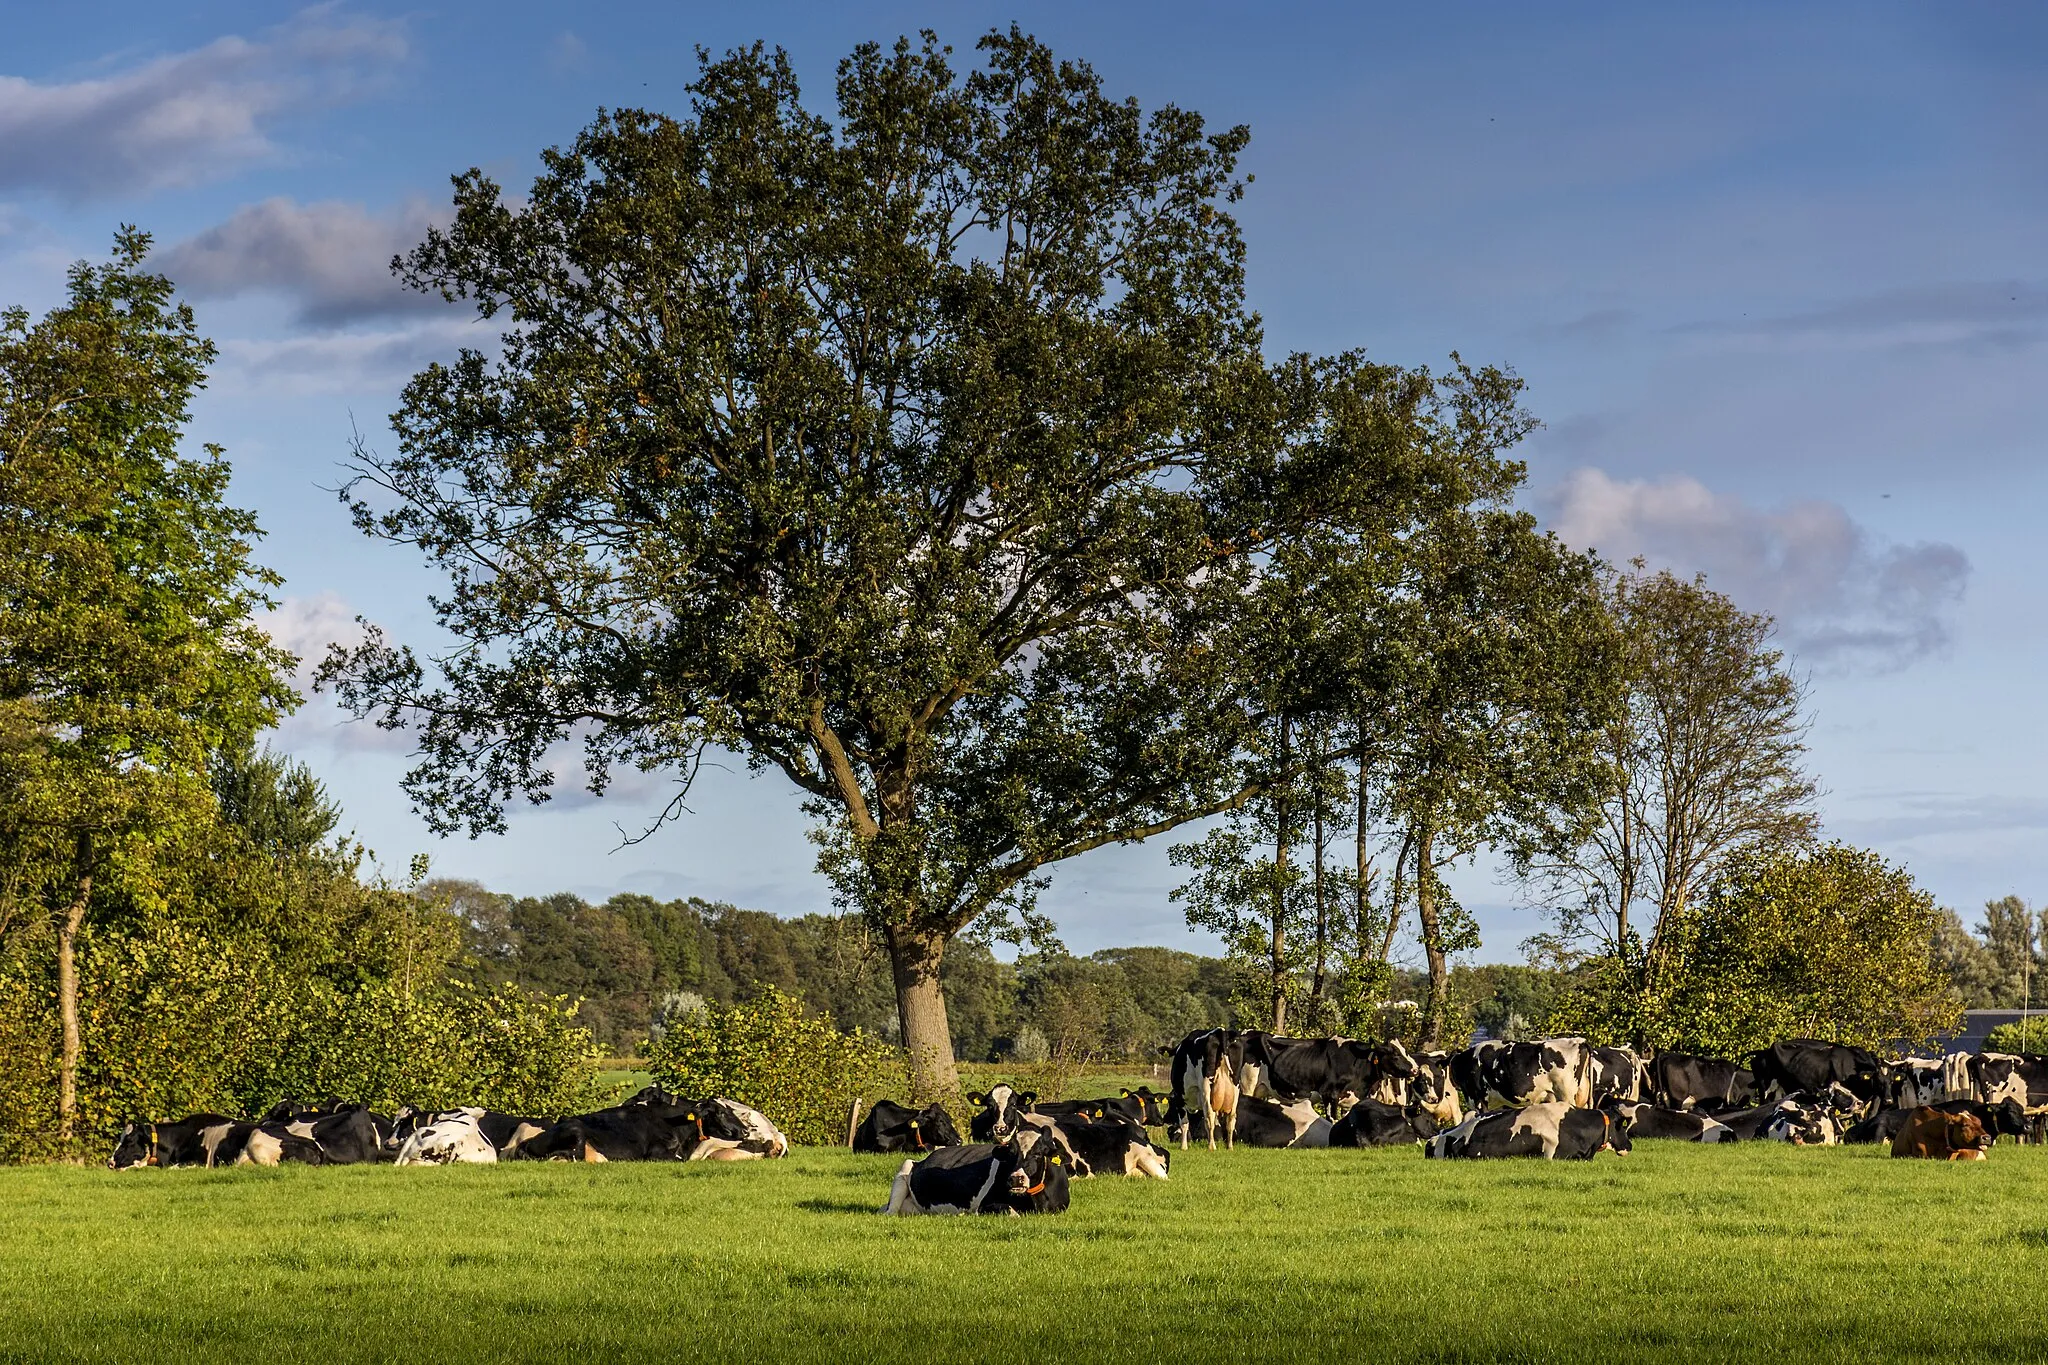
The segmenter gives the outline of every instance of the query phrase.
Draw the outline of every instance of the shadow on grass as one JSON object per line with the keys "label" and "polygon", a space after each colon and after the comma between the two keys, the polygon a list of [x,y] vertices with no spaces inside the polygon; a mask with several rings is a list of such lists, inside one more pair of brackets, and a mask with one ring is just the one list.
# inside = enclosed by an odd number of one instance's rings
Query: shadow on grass
{"label": "shadow on grass", "polygon": [[808,1199],[799,1201],[796,1207],[804,1211],[815,1213],[873,1215],[876,1211],[876,1206],[870,1202],[856,1202],[841,1200]]}

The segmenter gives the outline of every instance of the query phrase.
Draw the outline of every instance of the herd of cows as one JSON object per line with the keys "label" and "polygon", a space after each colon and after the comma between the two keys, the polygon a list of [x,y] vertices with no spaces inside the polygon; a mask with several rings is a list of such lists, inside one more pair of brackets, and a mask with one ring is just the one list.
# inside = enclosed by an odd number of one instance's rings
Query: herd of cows
{"label": "herd of cows", "polygon": [[[1286,1038],[1263,1032],[1216,1029],[1189,1035],[1172,1051],[1171,1088],[1164,1096],[1144,1087],[1093,1100],[1045,1102],[1005,1084],[967,1097],[976,1108],[964,1143],[947,1109],[877,1101],[851,1136],[854,1150],[904,1156],[884,1213],[1048,1213],[1068,1208],[1070,1180],[1099,1174],[1168,1179],[1171,1155],[1151,1134],[1161,1128],[1169,1141],[1282,1148],[1420,1145],[1425,1157],[1591,1159],[1602,1150],[1626,1154],[1635,1138],[1715,1143],[1764,1139],[1796,1144],[1891,1143],[1893,1155],[1979,1160],[2001,1134],[2038,1142],[2048,1127],[2048,1057],[1990,1052],[1888,1062],[1863,1048],[1796,1038],[1736,1060],[1664,1052],[1651,1058],[1577,1038],[1481,1042],[1458,1052],[1411,1051],[1398,1042]],[[786,1156],[790,1141],[763,1112],[727,1098],[685,1099],[651,1086],[614,1107],[563,1118],[522,1117],[474,1107],[380,1115],[357,1103],[281,1104],[256,1121],[203,1113],[173,1122],[135,1121],[122,1130],[109,1164],[115,1168],[389,1162],[415,1166],[524,1159],[590,1162],[740,1160]]]}

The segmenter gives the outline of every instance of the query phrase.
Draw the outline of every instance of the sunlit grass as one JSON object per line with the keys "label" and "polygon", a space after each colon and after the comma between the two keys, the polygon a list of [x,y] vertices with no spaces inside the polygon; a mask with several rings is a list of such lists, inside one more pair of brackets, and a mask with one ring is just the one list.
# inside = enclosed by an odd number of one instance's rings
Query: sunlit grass
{"label": "sunlit grass", "polygon": [[561,1360],[658,1357],[692,1361],[1063,1358],[1158,1363],[1200,1359],[2048,1359],[2048,1151],[2002,1147],[1984,1164],[1894,1162],[1877,1149],[1713,1148],[1643,1143],[1631,1157],[1587,1164],[1424,1162],[1415,1151],[1177,1153],[1172,1182],[1081,1181],[1069,1215],[1040,1219],[879,1219],[894,1159],[811,1150],[775,1164],[111,1172],[63,1168],[0,1169],[0,1359]]}

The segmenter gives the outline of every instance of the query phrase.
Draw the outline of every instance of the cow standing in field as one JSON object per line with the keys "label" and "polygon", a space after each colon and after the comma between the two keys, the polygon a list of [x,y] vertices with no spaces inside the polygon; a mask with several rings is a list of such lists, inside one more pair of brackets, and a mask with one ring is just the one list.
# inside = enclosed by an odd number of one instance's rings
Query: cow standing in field
{"label": "cow standing in field", "polygon": [[1761,1097],[1753,1073],[1730,1060],[1671,1052],[1658,1054],[1649,1065],[1651,1095],[1661,1106],[1684,1111],[1737,1109],[1756,1103]]}
{"label": "cow standing in field", "polygon": [[1566,1037],[1523,1042],[1488,1040],[1451,1056],[1451,1078],[1475,1109],[1493,1105],[1518,1108],[1544,1103],[1556,1103],[1578,1108],[1588,1107],[1591,1100],[1593,1049],[1584,1038]]}
{"label": "cow standing in field", "polygon": [[1765,1101],[1802,1093],[1821,1095],[1840,1085],[1863,1106],[1875,1106],[1885,1091],[1884,1065],[1874,1054],[1863,1048],[1811,1039],[1784,1040],[1752,1055],[1748,1064]]}
{"label": "cow standing in field", "polygon": [[1332,1118],[1357,1101],[1408,1081],[1418,1073],[1415,1060],[1397,1040],[1378,1044],[1346,1039],[1285,1039],[1262,1033],[1250,1033],[1242,1039],[1244,1061],[1239,1086],[1252,1096],[1286,1101],[1305,1099],[1320,1103]]}

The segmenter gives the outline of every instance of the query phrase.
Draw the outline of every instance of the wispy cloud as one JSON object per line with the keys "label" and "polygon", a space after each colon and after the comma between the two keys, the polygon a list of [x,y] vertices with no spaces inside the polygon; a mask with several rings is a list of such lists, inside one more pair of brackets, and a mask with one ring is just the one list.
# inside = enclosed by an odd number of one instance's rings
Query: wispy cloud
{"label": "wispy cloud", "polygon": [[267,129],[281,115],[359,98],[409,52],[403,26],[393,21],[344,16],[321,5],[252,40],[232,35],[185,52],[162,56],[109,74],[60,83],[39,82],[17,75],[0,75],[0,190],[42,190],[76,200],[201,183],[281,154]]}
{"label": "wispy cloud", "polygon": [[1893,809],[1884,815],[1838,819],[1831,823],[1853,838],[1874,842],[1895,842],[1954,834],[1978,835],[2048,830],[2048,798],[2013,796],[1986,796],[1941,792],[1902,792],[1884,797]]}
{"label": "wispy cloud", "polygon": [[368,390],[391,391],[434,360],[451,360],[460,346],[492,351],[498,343],[498,333],[469,320],[433,319],[408,328],[342,332],[274,339],[229,338],[219,342],[220,358],[213,385],[215,391],[233,394],[256,393],[268,398],[356,394]]}
{"label": "wispy cloud", "polygon": [[2011,280],[1954,282],[1917,285],[1849,298],[1809,309],[1755,318],[1725,319],[1684,324],[1672,329],[1676,334],[1729,339],[1760,346],[1843,349],[1944,348],[2009,349],[2033,345],[2048,335],[2048,285]]}
{"label": "wispy cloud", "polygon": [[333,643],[352,647],[366,636],[355,609],[340,595],[329,590],[309,597],[288,596],[280,600],[276,609],[257,620],[275,644],[297,656],[299,663],[293,678],[294,687],[308,700],[279,726],[278,739],[286,750],[299,751],[315,748],[356,751],[404,752],[410,750],[413,742],[407,730],[385,730],[368,721],[357,721],[341,709],[330,694],[314,694],[312,676]]}
{"label": "wispy cloud", "polygon": [[391,261],[422,241],[430,227],[447,222],[448,213],[415,199],[386,214],[372,214],[361,205],[342,202],[298,203],[285,197],[244,206],[225,221],[158,253],[152,262],[193,298],[227,298],[257,292],[275,293],[294,301],[300,322],[321,328],[386,316],[448,310],[441,297],[407,288],[391,274]]}
{"label": "wispy cloud", "polygon": [[1652,480],[1617,480],[1596,468],[1578,469],[1545,499],[1548,525],[1569,543],[1594,549],[1617,564],[1638,556],[1683,573],[1706,573],[1709,584],[1748,608],[1776,616],[1787,645],[1807,663],[1830,669],[1893,669],[1938,652],[1949,643],[1951,614],[1963,596],[1971,567],[1965,554],[1953,545],[1929,541],[1906,545],[1882,544],[1837,504],[1813,499],[1770,511],[1715,492],[1690,476]]}

